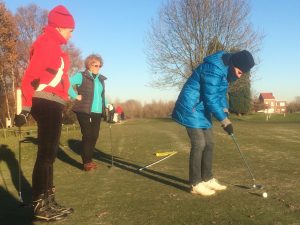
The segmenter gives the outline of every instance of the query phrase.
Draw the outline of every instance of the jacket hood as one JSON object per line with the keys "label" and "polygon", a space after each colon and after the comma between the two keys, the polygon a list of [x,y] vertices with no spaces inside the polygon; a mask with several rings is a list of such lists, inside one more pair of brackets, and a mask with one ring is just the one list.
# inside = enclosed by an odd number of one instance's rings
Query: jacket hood
{"label": "jacket hood", "polygon": [[222,59],[223,55],[228,54],[224,51],[220,51],[208,56],[204,58],[203,62],[206,63],[212,64],[222,71],[222,73],[227,74],[229,72],[228,69],[228,65],[225,65],[224,61]]}

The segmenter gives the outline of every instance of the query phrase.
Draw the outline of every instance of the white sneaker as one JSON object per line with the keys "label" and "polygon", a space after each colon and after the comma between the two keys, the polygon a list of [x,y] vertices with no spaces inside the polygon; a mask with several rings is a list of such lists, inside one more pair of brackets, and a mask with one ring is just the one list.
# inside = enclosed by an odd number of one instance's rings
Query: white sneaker
{"label": "white sneaker", "polygon": [[194,194],[199,194],[205,196],[209,196],[215,194],[215,191],[207,187],[204,183],[205,182],[201,182],[197,184],[196,186],[192,185],[191,193]]}
{"label": "white sneaker", "polygon": [[221,190],[225,190],[227,187],[227,186],[219,184],[219,182],[214,178],[212,178],[212,179],[206,182],[204,182],[204,186],[205,185],[209,188],[213,190],[217,190],[217,191]]}

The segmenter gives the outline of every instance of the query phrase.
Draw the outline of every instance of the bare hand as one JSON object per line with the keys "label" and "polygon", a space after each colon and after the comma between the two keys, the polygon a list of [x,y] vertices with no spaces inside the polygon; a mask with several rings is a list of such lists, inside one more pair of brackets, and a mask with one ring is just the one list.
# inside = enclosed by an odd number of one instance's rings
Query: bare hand
{"label": "bare hand", "polygon": [[82,95],[77,95],[76,100],[81,101],[82,99]]}

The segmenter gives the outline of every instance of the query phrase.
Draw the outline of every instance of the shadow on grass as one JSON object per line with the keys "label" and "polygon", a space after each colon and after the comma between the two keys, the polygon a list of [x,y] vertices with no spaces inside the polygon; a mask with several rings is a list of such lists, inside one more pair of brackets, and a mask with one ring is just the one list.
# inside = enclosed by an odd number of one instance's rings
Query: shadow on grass
{"label": "shadow on grass", "polygon": [[[82,169],[82,164],[72,158],[66,154],[63,148],[66,147],[60,144],[57,154],[57,158],[62,161],[76,168],[81,169]],[[23,142],[30,143],[37,145],[38,143],[38,142],[37,138],[31,137],[26,137]]]}
{"label": "shadow on grass", "polygon": [[[113,156],[105,153],[99,149],[95,149],[94,154],[94,159],[103,162],[107,164],[111,167],[112,163],[112,157],[113,159],[113,166],[139,175],[163,184],[168,185],[183,191],[189,192],[190,189],[188,181],[174,176],[169,174],[162,173],[157,171],[146,168],[141,171],[139,169],[145,165],[141,166],[134,163],[131,160],[122,158],[117,156]],[[64,151],[65,147],[81,156],[81,141],[74,139],[68,139],[68,146],[65,146],[60,145],[59,150],[58,148],[57,158],[62,161],[72,166],[81,170],[82,168],[82,163],[77,161],[72,158]],[[37,145],[37,138],[31,137],[26,137],[23,142],[26,143],[32,143]],[[12,173],[18,175],[18,166],[14,166],[10,169],[16,170]],[[17,177],[13,178],[15,185],[16,185]],[[30,184],[29,189],[30,191]]]}
{"label": "shadow on grass", "polygon": [[31,219],[33,219],[31,209],[24,204],[20,204],[22,203],[12,195],[10,193],[7,187],[6,182],[8,178],[4,177],[2,170],[2,163],[5,162],[10,172],[11,178],[15,188],[19,193],[19,168],[20,170],[21,189],[22,197],[24,202],[30,202],[31,198],[31,187],[29,183],[25,178],[13,151],[9,149],[7,145],[0,145],[0,164],[1,162],[0,168],[1,180],[3,181],[4,187],[0,187],[0,218],[1,224],[10,225],[22,224],[27,225],[33,224]]}
{"label": "shadow on grass", "polygon": [[[189,192],[190,190],[188,181],[171,175],[152,170],[147,168],[140,171],[139,170],[142,166],[135,164],[131,162],[127,159],[121,158],[117,156],[113,156],[109,154],[107,154],[102,151],[98,149],[95,149],[94,154],[94,159],[105,163],[111,168],[112,164],[116,167],[133,173],[161,183],[167,185],[174,187],[183,191]],[[80,155],[81,143],[81,141],[73,139],[69,139],[68,144],[71,150]]]}
{"label": "shadow on grass", "polygon": [[[144,167],[133,163],[128,159],[121,158],[117,156],[113,156],[105,153],[99,149],[95,149],[94,154],[94,159],[102,162],[108,164],[108,166],[112,166],[112,157],[113,159],[113,165],[116,167],[139,175],[163,184],[168,185],[183,191],[189,192],[190,189],[188,181],[174,176],[156,171],[146,168],[139,172],[139,168]],[[82,163],[79,162],[70,157],[64,150],[65,146],[61,146],[58,151],[57,156],[58,159],[72,166],[81,170],[82,168]],[[74,139],[68,139],[68,149],[80,155],[81,155],[81,141]],[[23,142],[30,143],[37,145],[37,138],[31,137],[27,137]]]}

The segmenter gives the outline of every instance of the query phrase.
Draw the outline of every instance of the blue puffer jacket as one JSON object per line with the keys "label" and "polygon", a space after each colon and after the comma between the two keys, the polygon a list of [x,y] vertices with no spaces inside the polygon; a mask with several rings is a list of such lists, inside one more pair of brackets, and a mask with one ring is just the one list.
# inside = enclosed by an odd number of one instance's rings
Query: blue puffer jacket
{"label": "blue puffer jacket", "polygon": [[204,58],[203,63],[199,65],[188,79],[182,89],[177,100],[171,117],[180,124],[190,128],[212,128],[211,113],[218,121],[223,121],[227,116],[224,111],[228,109],[227,96],[228,83],[227,79],[229,67],[223,63],[222,56],[227,52],[221,51]]}

